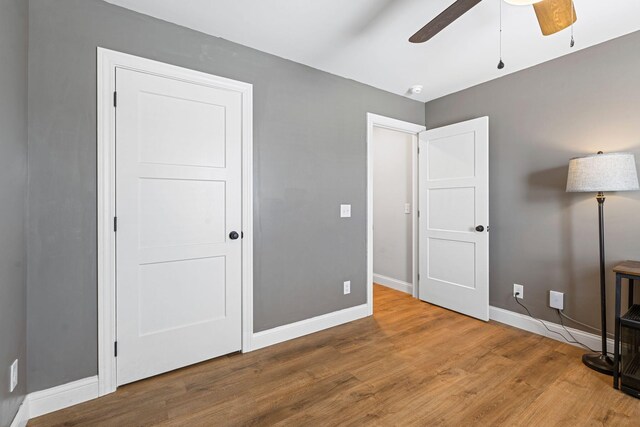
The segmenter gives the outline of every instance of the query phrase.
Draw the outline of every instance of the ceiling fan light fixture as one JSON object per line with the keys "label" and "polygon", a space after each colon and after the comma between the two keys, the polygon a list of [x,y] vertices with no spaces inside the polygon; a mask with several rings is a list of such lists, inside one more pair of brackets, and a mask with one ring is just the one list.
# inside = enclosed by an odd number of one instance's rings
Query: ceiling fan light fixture
{"label": "ceiling fan light fixture", "polygon": [[574,5],[573,0],[546,0],[533,6],[543,35],[546,36],[556,33],[570,26],[576,22],[577,18]]}
{"label": "ceiling fan light fixture", "polygon": [[504,0],[505,2],[509,4],[518,6],[531,5],[539,2],[543,0]]}

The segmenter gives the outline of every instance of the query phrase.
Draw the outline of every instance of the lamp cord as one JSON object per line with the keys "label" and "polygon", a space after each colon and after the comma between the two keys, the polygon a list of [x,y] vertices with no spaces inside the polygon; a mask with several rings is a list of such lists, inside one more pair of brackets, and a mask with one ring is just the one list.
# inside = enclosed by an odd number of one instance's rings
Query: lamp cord
{"label": "lamp cord", "polygon": [[[601,333],[601,329],[592,326],[585,323],[579,321],[565,314],[563,310],[558,310],[558,313],[563,317],[568,320],[572,322],[580,325],[599,333]],[[609,337],[613,337],[614,335],[610,333],[606,333]]]}
{"label": "lamp cord", "polygon": [[542,324],[545,329],[549,332],[553,333],[559,336],[568,343],[578,345],[592,352],[597,352],[584,344],[578,341],[568,330],[564,325],[561,318],[561,324],[564,330],[570,335],[573,340],[569,340],[565,335],[559,332],[549,329],[545,322],[538,318],[532,315],[528,308],[518,300],[517,296],[520,294],[517,291],[514,297],[515,302],[523,308],[527,312],[528,316]]}
{"label": "lamp cord", "polygon": [[560,310],[556,309],[557,313],[558,311],[558,316],[560,320],[561,325],[563,328],[569,335],[574,341],[584,348],[590,350],[588,351],[596,352],[596,350],[594,350],[587,346],[579,342],[572,333],[568,330],[564,324],[562,317],[561,315],[560,317]]}

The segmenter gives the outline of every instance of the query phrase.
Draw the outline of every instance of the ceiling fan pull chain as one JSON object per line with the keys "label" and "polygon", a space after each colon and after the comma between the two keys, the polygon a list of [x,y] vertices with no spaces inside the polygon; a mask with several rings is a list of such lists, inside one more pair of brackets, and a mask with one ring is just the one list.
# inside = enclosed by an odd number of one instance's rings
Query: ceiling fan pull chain
{"label": "ceiling fan pull chain", "polygon": [[506,66],[505,65],[502,59],[502,0],[498,0],[499,2],[499,54],[500,58],[497,67],[500,71],[502,69]]}
{"label": "ceiling fan pull chain", "polygon": [[570,48],[573,48],[575,44],[574,35],[574,26],[575,16],[574,11],[575,11],[574,7],[574,3],[573,0],[571,0],[571,23],[572,21],[571,28],[571,33]]}

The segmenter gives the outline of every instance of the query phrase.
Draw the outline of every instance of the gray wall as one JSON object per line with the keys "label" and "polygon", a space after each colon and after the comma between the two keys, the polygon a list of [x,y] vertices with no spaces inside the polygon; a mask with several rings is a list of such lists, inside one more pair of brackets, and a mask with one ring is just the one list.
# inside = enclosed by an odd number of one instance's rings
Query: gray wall
{"label": "gray wall", "polygon": [[[97,374],[96,301],[96,46],[101,46],[254,84],[255,178],[255,330],[259,331],[366,302],[366,112],[372,112],[424,124],[424,104],[197,32],[129,11],[97,0],[31,0],[30,4],[29,97],[29,161],[30,175],[28,252],[29,260],[28,300],[29,390],[34,391]],[[339,204],[352,203],[352,219],[339,220]],[[352,293],[344,297],[342,290],[343,280],[352,280]]]}
{"label": "gray wall", "polygon": [[[485,115],[490,116],[490,301],[492,305],[516,311],[521,311],[511,298],[513,283],[524,284],[525,304],[538,316],[558,323],[557,315],[548,306],[548,290],[565,291],[565,308],[568,315],[593,325],[599,325],[599,301],[597,204],[592,194],[565,194],[567,167],[570,157],[597,152],[632,151],[640,161],[640,31],[632,34],[427,103],[426,116],[428,129]],[[607,271],[623,259],[640,259],[640,192],[610,194],[605,203],[607,259]],[[609,330],[612,326],[613,275],[608,273]]]}
{"label": "gray wall", "polygon": [[[0,0],[0,189],[0,426],[8,426],[15,415],[26,391],[26,265],[26,257],[24,225],[26,214],[25,196],[26,192],[27,114],[27,55],[28,17],[27,2],[23,0]],[[9,366],[15,359],[19,359],[19,385],[13,393],[9,393]]]}

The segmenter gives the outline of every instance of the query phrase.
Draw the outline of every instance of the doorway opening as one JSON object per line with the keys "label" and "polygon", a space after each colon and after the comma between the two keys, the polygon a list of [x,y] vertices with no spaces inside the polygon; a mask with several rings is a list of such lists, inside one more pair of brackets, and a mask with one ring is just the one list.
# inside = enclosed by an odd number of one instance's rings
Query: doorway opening
{"label": "doorway opening", "polygon": [[421,126],[377,115],[368,114],[367,156],[368,160],[367,248],[368,289],[367,300],[369,315],[373,314],[373,282],[409,293],[423,301],[486,321],[489,317],[489,208],[489,150],[489,117],[483,117],[428,130]]}
{"label": "doorway opening", "polygon": [[373,279],[374,283],[413,295],[414,279],[413,269],[414,263],[414,219],[417,215],[413,181],[416,135],[380,127],[374,127],[373,151]]}
{"label": "doorway opening", "polygon": [[424,126],[368,113],[368,296],[369,314],[373,314],[373,282],[416,296],[418,289],[418,251],[417,247],[418,211],[418,134],[425,130]]}

